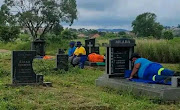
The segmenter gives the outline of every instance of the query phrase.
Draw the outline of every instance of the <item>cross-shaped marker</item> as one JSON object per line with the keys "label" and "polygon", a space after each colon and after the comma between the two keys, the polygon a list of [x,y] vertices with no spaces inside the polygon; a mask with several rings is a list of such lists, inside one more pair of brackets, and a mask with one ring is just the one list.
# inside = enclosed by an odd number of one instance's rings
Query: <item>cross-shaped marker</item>
{"label": "cross-shaped marker", "polygon": [[87,45],[89,48],[89,53],[91,53],[91,49],[93,46],[90,41],[88,45]]}

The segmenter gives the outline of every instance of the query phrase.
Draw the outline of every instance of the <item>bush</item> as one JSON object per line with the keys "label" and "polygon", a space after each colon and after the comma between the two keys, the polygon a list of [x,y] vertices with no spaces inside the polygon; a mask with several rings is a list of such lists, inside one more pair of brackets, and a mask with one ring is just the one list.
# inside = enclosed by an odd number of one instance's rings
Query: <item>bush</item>
{"label": "bush", "polygon": [[117,34],[113,33],[106,33],[104,37],[107,38],[116,38],[117,36]]}
{"label": "bush", "polygon": [[120,35],[126,35],[126,32],[122,31],[123,32],[119,32],[118,35],[122,36]]}
{"label": "bush", "polygon": [[47,44],[48,43],[60,43],[62,41],[62,37],[59,35],[57,35],[49,33],[50,34],[48,34],[45,36]]}
{"label": "bush", "polygon": [[19,37],[20,40],[24,42],[30,41],[30,36],[27,34],[20,34]]}
{"label": "bush", "polygon": [[62,38],[65,39],[76,39],[77,38],[77,34],[76,33],[69,30],[70,29],[66,29],[62,31],[61,34]]}
{"label": "bush", "polygon": [[163,38],[168,40],[173,39],[173,33],[170,31],[165,31],[163,34]]}
{"label": "bush", "polygon": [[4,42],[16,41],[15,40],[17,39],[20,32],[19,27],[14,26],[10,27],[6,26],[0,26],[0,40]]}

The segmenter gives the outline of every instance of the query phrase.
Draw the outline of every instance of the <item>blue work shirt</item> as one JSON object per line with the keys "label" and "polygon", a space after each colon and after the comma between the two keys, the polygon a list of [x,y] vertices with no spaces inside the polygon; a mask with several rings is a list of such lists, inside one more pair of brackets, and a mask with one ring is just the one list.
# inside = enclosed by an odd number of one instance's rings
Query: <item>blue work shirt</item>
{"label": "blue work shirt", "polygon": [[148,60],[149,59],[142,58],[138,58],[135,62],[134,64],[136,64],[140,63],[140,67],[138,71],[138,77],[142,79],[143,79],[143,76],[145,71],[149,64],[154,63]]}
{"label": "blue work shirt", "polygon": [[73,55],[75,50],[76,50],[76,47],[72,47],[74,48],[69,48],[68,52],[68,56],[72,56]]}

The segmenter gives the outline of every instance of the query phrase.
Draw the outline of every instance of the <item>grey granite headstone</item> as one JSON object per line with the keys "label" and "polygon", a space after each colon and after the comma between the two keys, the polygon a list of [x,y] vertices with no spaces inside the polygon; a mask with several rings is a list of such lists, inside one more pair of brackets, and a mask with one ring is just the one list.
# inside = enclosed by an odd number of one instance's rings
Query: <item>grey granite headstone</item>
{"label": "grey granite headstone", "polygon": [[35,50],[36,52],[36,56],[45,56],[45,41],[41,39],[36,39],[36,40],[32,42],[31,46],[31,50]]}
{"label": "grey granite headstone", "polygon": [[36,51],[12,51],[12,84],[18,85],[19,83],[21,85],[26,84],[24,85],[33,84],[44,84],[43,81],[43,75],[36,75],[34,71],[33,70],[32,64],[33,60],[34,59],[36,55]]}

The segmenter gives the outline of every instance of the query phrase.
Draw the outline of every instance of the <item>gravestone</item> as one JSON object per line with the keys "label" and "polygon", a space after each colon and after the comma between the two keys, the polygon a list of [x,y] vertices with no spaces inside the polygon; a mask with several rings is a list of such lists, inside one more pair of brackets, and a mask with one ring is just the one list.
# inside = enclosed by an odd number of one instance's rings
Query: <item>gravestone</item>
{"label": "gravestone", "polygon": [[42,85],[46,84],[51,85],[51,83],[47,82],[49,83],[44,83],[43,80],[43,75],[36,75],[34,71],[33,70],[32,64],[33,60],[34,59],[36,55],[36,51],[13,51],[12,54],[12,84],[17,85],[25,85],[38,84],[42,84]]}
{"label": "gravestone", "polygon": [[85,40],[85,47],[88,47],[89,43],[91,43],[93,48],[94,46],[95,48],[95,39],[89,39]]}
{"label": "gravestone", "polygon": [[59,69],[63,70],[68,71],[68,55],[65,54],[65,49],[59,49],[58,54],[56,56],[56,69],[55,70]]}
{"label": "gravestone", "polygon": [[65,54],[66,49],[58,49],[58,54]]}
{"label": "gravestone", "polygon": [[31,46],[31,50],[35,50],[36,51],[36,55],[37,57],[40,56],[38,57],[45,56],[45,41],[42,39],[36,39],[36,40],[32,42]]}
{"label": "gravestone", "polygon": [[85,44],[86,54],[88,55],[92,53],[96,53],[99,54],[99,46],[96,46],[95,43],[95,39],[87,39],[89,40],[85,40]]}
{"label": "gravestone", "polygon": [[135,45],[135,40],[133,39],[126,39],[122,38],[124,39],[118,39],[110,40],[109,42],[109,46],[107,46],[106,53],[106,73],[110,76],[108,77],[124,76],[125,69],[126,70],[131,70],[132,68],[132,64],[130,60],[129,60],[132,54],[133,52],[134,54],[134,47],[136,44]]}
{"label": "gravestone", "polygon": [[105,74],[100,77],[96,80],[96,86],[107,87],[123,91],[129,91],[133,94],[137,95],[138,96],[146,96],[147,98],[154,99],[159,99],[165,101],[180,101],[180,77],[172,77],[172,87],[171,85],[153,84],[142,83],[130,81],[124,78],[124,70],[131,70],[132,68],[131,61],[129,61],[130,58],[132,53],[134,52],[135,40],[131,39],[116,39],[110,41],[108,47],[107,45],[106,58],[106,70]]}

